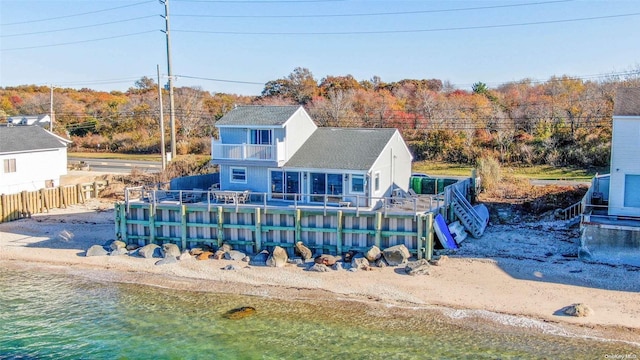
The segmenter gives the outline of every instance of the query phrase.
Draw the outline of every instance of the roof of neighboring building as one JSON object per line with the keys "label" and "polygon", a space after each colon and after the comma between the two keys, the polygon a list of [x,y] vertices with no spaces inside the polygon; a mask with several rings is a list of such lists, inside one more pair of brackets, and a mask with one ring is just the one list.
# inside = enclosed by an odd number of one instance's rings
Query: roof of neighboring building
{"label": "roof of neighboring building", "polygon": [[35,150],[55,149],[67,147],[65,143],[71,142],[45,130],[39,126],[33,126],[26,125],[22,126],[0,126],[0,153],[19,152]]}
{"label": "roof of neighboring building", "polygon": [[640,88],[621,88],[617,90],[616,95],[614,102],[614,116],[640,116]]}
{"label": "roof of neighboring building", "polygon": [[296,153],[290,159],[284,166],[286,167],[328,169],[369,170],[397,130],[388,128],[380,129],[324,128],[318,128]]}
{"label": "roof of neighboring building", "polygon": [[227,126],[242,126],[246,125],[259,126],[276,126],[283,125],[297,110],[301,108],[301,106],[259,106],[254,105],[250,106],[238,106],[226,114],[216,122],[216,126],[222,125]]}

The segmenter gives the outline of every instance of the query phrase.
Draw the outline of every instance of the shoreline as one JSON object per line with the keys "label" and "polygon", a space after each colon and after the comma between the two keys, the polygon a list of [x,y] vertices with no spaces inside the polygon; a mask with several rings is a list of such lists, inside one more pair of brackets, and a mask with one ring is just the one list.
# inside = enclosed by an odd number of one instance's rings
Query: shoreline
{"label": "shoreline", "polygon": [[[514,226],[490,226],[482,239],[469,239],[463,243],[462,249],[440,266],[432,266],[429,275],[415,277],[403,274],[392,267],[357,272],[335,271],[324,273],[309,272],[293,264],[282,268],[255,267],[241,261],[219,260],[188,260],[161,266],[153,265],[159,259],[145,259],[126,256],[84,257],[85,249],[94,244],[101,244],[114,237],[113,206],[98,200],[0,225],[0,267],[17,269],[54,271],[101,281],[137,284],[186,291],[202,291],[264,297],[277,299],[316,302],[345,301],[349,304],[364,303],[368,306],[395,307],[438,311],[450,320],[463,322],[490,321],[497,325],[544,333],[557,328],[573,336],[602,341],[620,341],[640,348],[640,304],[637,300],[640,284],[631,283],[638,270],[599,264],[588,264],[575,260],[561,261],[565,248],[556,249],[554,257],[536,253],[554,246],[564,246],[568,249],[571,242],[555,239],[545,242],[544,236],[558,236],[546,228],[539,230]],[[589,305],[594,311],[593,315],[581,318],[555,315],[562,307],[580,302]],[[533,254],[521,246],[527,244],[544,244]],[[221,270],[227,264],[239,265],[240,270]],[[504,253],[503,245],[515,249],[513,253]]]}

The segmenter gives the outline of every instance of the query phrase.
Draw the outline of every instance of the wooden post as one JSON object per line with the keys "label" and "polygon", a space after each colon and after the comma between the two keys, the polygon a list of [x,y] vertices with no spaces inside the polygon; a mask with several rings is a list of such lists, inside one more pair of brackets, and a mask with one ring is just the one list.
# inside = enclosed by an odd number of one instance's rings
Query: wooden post
{"label": "wooden post", "polygon": [[59,195],[61,207],[64,206],[66,209],[67,205],[65,197],[64,188],[61,186],[58,187],[59,191]]}
{"label": "wooden post", "polygon": [[261,212],[259,207],[256,207],[255,212],[255,235],[254,250],[256,254],[260,252],[262,249],[261,250],[262,244],[262,225]]}
{"label": "wooden post", "polygon": [[186,205],[182,205],[180,206],[181,216],[181,250],[183,250],[187,249],[187,218]]}
{"label": "wooden post", "polygon": [[93,198],[98,198],[98,184],[99,183],[95,182],[93,184]]}
{"label": "wooden post", "polygon": [[375,245],[379,248],[381,248],[382,228],[382,213],[378,211],[377,213],[376,211],[375,222]]}
{"label": "wooden post", "polygon": [[224,221],[223,207],[218,205],[217,210],[218,211],[217,218],[217,237],[218,247],[221,247],[223,243],[224,237],[223,223]]}
{"label": "wooden post", "polygon": [[77,195],[77,199],[78,203],[84,203],[84,199],[83,188],[81,184],[77,184],[76,187]]}
{"label": "wooden post", "polygon": [[302,241],[301,240],[301,210],[296,208],[295,213],[295,238],[294,242]]}
{"label": "wooden post", "polygon": [[0,211],[1,209],[0,216],[0,222],[5,222],[7,217],[7,204],[7,195],[2,194],[1,196],[0,194]]}
{"label": "wooden post", "polygon": [[48,213],[49,212],[50,206],[50,204],[47,191],[44,189],[40,189],[42,205],[42,211],[40,212],[44,212],[45,207]]}
{"label": "wooden post", "polygon": [[420,215],[416,217],[417,225],[417,258],[422,260],[423,256],[423,242],[424,238],[423,236],[424,228],[423,226],[425,219],[423,214]]}
{"label": "wooden post", "polygon": [[431,260],[433,255],[434,240],[433,217],[433,213],[428,213],[427,216],[427,224],[426,229],[427,235],[426,258],[427,260]]}
{"label": "wooden post", "polygon": [[153,203],[149,203],[149,241],[150,245],[155,243],[155,212],[154,205]]}
{"label": "wooden post", "polygon": [[341,256],[342,254],[343,232],[343,213],[340,209],[337,212],[337,230],[336,228],[337,234],[336,251],[336,255]]}

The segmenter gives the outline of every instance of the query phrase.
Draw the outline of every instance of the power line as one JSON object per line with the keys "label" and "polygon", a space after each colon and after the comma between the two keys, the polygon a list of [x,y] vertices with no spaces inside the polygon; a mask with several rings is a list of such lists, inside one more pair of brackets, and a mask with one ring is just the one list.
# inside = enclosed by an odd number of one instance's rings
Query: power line
{"label": "power line", "polygon": [[44,45],[25,47],[16,48],[0,49],[0,51],[11,51],[31,49],[53,47],[69,45],[85,43],[100,41],[113,39],[126,37],[156,32],[161,30],[149,30],[140,32],[113,36],[101,38],[84,40],[71,42]]}
{"label": "power line", "polygon": [[249,0],[175,0],[173,1],[182,2],[207,3],[216,3],[239,4],[237,3],[244,4],[249,3],[253,4],[274,3],[311,3],[334,2],[343,2],[347,0],[265,0],[261,1]]}
{"label": "power line", "polygon": [[292,15],[213,15],[191,14],[176,14],[172,16],[187,17],[218,18],[320,18],[343,17],[360,17],[377,16],[400,15],[408,15],[432,13],[440,13],[466,11],[481,10],[530,6],[552,4],[557,3],[570,2],[575,0],[557,0],[555,1],[549,1],[528,3],[501,5],[485,6],[461,8],[430,10],[419,10],[407,11],[389,12],[367,13],[339,14],[328,14],[304,15],[300,14]]}
{"label": "power line", "polygon": [[150,1],[145,1],[127,5],[98,10],[81,13],[60,16],[33,20],[23,21],[19,22],[9,23],[0,24],[0,26],[6,26],[24,24],[29,24],[37,22],[43,22],[48,21],[68,18],[81,16],[98,13],[121,9],[140,5],[148,3],[154,3],[154,0],[148,0]]}
{"label": "power line", "polygon": [[156,17],[159,15],[149,15],[140,17],[121,20],[102,23],[82,26],[60,29],[48,30],[35,32],[14,34],[8,34],[10,35],[4,34],[0,35],[0,37],[14,37],[32,35],[47,33],[58,32],[80,29],[95,27],[108,25],[121,23],[138,20],[154,17]]}
{"label": "power line", "polygon": [[443,28],[402,30],[385,30],[363,31],[327,32],[251,32],[229,31],[182,30],[172,30],[177,32],[192,33],[198,33],[228,35],[299,35],[303,36],[310,35],[359,35],[382,34],[407,33],[434,32],[472,30],[499,28],[517,27],[522,26],[542,25],[562,23],[587,21],[627,17],[638,16],[640,12],[636,13],[632,13],[592,17],[588,17],[568,19],[518,23],[508,24],[487,25]]}
{"label": "power line", "polygon": [[193,79],[204,80],[218,82],[232,83],[243,84],[259,85],[263,85],[266,83],[264,82],[252,82],[246,81],[230,80],[220,79],[208,78],[192,76],[182,75],[176,75],[174,76],[179,77]]}

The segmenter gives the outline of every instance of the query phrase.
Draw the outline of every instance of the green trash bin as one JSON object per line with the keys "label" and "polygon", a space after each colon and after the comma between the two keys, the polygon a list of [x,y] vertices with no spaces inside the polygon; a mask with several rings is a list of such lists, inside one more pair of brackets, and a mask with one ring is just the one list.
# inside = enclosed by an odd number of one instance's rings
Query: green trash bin
{"label": "green trash bin", "polygon": [[418,194],[422,194],[422,178],[418,177],[411,177],[411,188]]}
{"label": "green trash bin", "polygon": [[422,178],[421,180],[421,184],[422,194],[435,194],[435,184],[437,179],[431,178]]}

